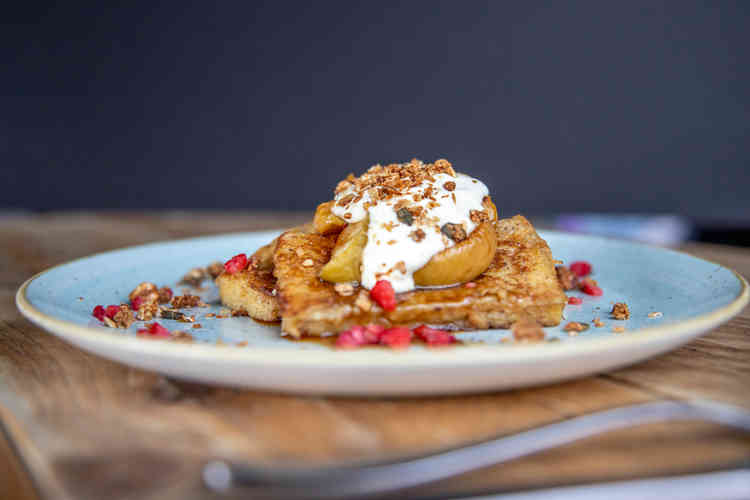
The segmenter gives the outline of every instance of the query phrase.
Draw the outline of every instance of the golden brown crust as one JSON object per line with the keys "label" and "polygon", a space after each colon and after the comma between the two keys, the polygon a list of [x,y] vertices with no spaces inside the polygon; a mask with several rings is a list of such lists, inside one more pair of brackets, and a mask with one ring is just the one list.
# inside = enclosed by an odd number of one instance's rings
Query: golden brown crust
{"label": "golden brown crust", "polygon": [[252,267],[234,274],[222,273],[216,280],[222,303],[234,311],[244,311],[253,318],[264,321],[276,321],[280,319],[280,310],[278,301],[275,293],[276,281],[271,271]]}

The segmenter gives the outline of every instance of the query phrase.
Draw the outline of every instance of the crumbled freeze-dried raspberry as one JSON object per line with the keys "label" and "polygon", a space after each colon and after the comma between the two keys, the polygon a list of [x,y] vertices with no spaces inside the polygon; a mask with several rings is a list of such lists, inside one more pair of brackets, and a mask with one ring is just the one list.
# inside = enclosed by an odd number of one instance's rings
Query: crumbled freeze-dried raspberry
{"label": "crumbled freeze-dried raspberry", "polygon": [[592,273],[592,268],[591,264],[585,261],[577,261],[572,263],[569,267],[570,271],[571,271],[579,277],[587,276]]}
{"label": "crumbled freeze-dried raspberry", "polygon": [[413,330],[414,334],[429,345],[434,346],[451,344],[457,342],[456,337],[447,331],[438,329],[431,328],[425,325],[421,325]]}
{"label": "crumbled freeze-dried raspberry", "polygon": [[145,302],[145,297],[143,296],[136,296],[131,302],[131,309],[135,311],[137,311]]}
{"label": "crumbled freeze-dried raspberry", "polygon": [[581,288],[583,292],[589,295],[595,296],[599,296],[603,295],[603,290],[598,286],[590,282],[585,282]]}
{"label": "crumbled freeze-dried raspberry", "polygon": [[93,310],[92,315],[98,319],[100,321],[102,321],[106,314],[105,315],[105,310],[103,306],[101,305],[97,305]]}
{"label": "crumbled freeze-dried raspberry", "polygon": [[385,330],[384,326],[376,324],[369,324],[364,327],[364,331],[363,336],[367,343],[372,344],[378,344],[380,337]]}
{"label": "crumbled freeze-dried raspberry", "polygon": [[225,271],[229,274],[233,274],[238,272],[246,268],[248,264],[248,260],[246,254],[238,254],[233,257],[226,262],[225,261],[224,267]]}
{"label": "crumbled freeze-dried raspberry", "polygon": [[579,305],[583,302],[581,298],[577,297],[569,297],[567,303],[573,305]]}
{"label": "crumbled freeze-dried raspberry", "polygon": [[354,326],[348,330],[340,333],[337,339],[336,346],[342,348],[356,348],[365,345],[378,343],[381,335],[385,329],[383,326],[375,324],[371,324],[364,326]]}
{"label": "crumbled freeze-dried raspberry", "polygon": [[385,280],[378,280],[370,291],[370,298],[377,303],[386,311],[391,311],[395,309],[396,303],[395,293],[393,288],[389,281]]}
{"label": "crumbled freeze-dried raspberry", "polygon": [[395,349],[402,349],[408,347],[411,341],[412,333],[408,328],[402,327],[396,327],[385,330],[381,335],[379,340],[380,344],[383,344]]}
{"label": "crumbled freeze-dried raspberry", "polygon": [[160,323],[155,322],[154,323],[148,324],[148,328],[139,329],[137,332],[137,336],[142,336],[160,338],[168,338],[172,336],[169,330],[159,324]]}
{"label": "crumbled freeze-dried raspberry", "polygon": [[364,334],[365,330],[362,326],[355,326],[347,330],[340,333],[337,339],[336,344],[337,347],[347,349],[352,349],[357,348],[367,343]]}
{"label": "crumbled freeze-dried raspberry", "polygon": [[117,305],[108,305],[105,310],[105,316],[110,318],[111,319],[120,311],[120,307]]}

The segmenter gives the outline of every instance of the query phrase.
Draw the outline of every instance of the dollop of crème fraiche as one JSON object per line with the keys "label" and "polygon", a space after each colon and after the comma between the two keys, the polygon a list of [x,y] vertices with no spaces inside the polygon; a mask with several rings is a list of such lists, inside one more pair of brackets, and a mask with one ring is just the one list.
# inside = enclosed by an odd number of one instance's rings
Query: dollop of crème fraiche
{"label": "dollop of cr\u00e8me fraiche", "polygon": [[426,265],[433,256],[463,240],[475,229],[479,222],[471,213],[484,211],[483,201],[488,195],[488,188],[481,181],[455,172],[447,160],[438,160],[433,164],[425,164],[417,159],[405,164],[375,165],[358,178],[351,175],[336,186],[333,213],[349,223],[362,221],[369,213],[368,239],[362,255],[361,285],[370,290],[380,279],[388,280],[396,292],[406,292],[415,289],[413,274]]}

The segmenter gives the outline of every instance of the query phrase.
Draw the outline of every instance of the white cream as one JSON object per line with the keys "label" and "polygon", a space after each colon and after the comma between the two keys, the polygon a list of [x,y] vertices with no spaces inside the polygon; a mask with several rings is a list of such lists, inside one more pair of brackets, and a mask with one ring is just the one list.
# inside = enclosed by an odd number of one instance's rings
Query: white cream
{"label": "white cream", "polygon": [[[343,190],[336,195],[333,213],[351,223],[362,220],[369,212],[368,240],[364,249],[361,272],[361,285],[370,290],[379,279],[389,280],[397,294],[415,289],[413,274],[424,266],[436,254],[455,245],[454,241],[443,234],[440,229],[447,223],[462,225],[468,236],[477,226],[470,218],[471,210],[484,211],[482,202],[488,191],[487,186],[478,180],[462,174],[452,175],[445,173],[433,174],[434,182],[425,180],[421,184],[403,191],[387,200],[374,202],[367,192],[359,193],[353,185]],[[408,207],[421,206],[426,213],[426,217],[416,217],[410,226],[399,220],[394,206],[401,200],[408,200]],[[429,208],[431,199],[413,200],[413,194],[422,194],[427,187],[432,187],[435,206]],[[360,199],[340,206],[338,202],[351,194],[362,195]],[[419,229],[425,232],[422,241],[416,241],[410,235]],[[455,189],[449,192],[444,185],[449,182],[455,183]]]}

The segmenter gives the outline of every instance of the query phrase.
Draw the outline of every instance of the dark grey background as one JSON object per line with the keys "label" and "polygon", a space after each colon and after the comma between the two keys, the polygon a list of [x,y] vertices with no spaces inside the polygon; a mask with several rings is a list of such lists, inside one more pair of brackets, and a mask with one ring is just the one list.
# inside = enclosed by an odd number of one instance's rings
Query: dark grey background
{"label": "dark grey background", "polygon": [[486,180],[502,212],[549,213],[564,211],[661,212],[749,221],[750,95],[750,2],[561,2],[410,2],[201,2],[194,5],[141,3],[114,8],[103,5],[60,2],[57,7],[26,5],[3,13],[0,118],[3,187],[0,208],[35,209],[142,208],[307,209],[328,197],[335,182],[350,171],[359,172],[376,162],[447,157],[457,168]]}

